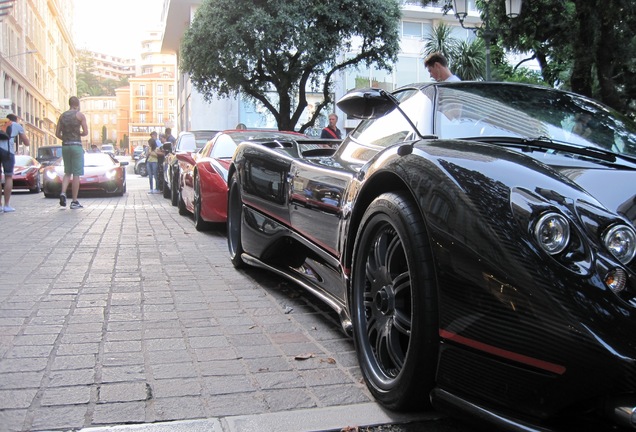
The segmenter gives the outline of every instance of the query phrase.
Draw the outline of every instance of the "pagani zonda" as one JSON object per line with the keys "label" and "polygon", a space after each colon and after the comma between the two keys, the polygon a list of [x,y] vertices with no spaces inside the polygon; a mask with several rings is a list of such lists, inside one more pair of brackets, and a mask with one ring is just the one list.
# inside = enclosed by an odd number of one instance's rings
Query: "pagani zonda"
{"label": "pagani zonda", "polygon": [[245,264],[263,267],[290,278],[332,306],[340,315],[344,328],[352,333],[363,377],[376,399],[391,409],[418,409],[428,405],[473,414],[509,430],[555,430],[578,422],[595,431],[607,427],[636,428],[636,230],[636,128],[629,120],[597,102],[568,92],[519,84],[462,82],[411,85],[390,93],[377,89],[354,90],[337,103],[351,117],[364,119],[333,154],[305,152],[296,147],[273,149],[247,143],[239,145],[229,169],[228,242],[232,262],[238,267]]}

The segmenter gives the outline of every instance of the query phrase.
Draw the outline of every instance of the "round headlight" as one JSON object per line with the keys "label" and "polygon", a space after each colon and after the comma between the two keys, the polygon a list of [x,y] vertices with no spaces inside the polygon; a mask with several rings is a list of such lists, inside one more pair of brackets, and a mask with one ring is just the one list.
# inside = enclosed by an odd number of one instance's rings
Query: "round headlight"
{"label": "round headlight", "polygon": [[611,227],[603,234],[603,241],[606,247],[614,257],[624,264],[629,263],[634,257],[636,253],[636,232],[629,226],[623,224],[619,224]]}
{"label": "round headlight", "polygon": [[550,212],[542,216],[538,221],[534,230],[534,234],[537,241],[542,249],[549,254],[554,255],[563,251],[569,243],[570,237],[570,229],[569,224],[566,218],[558,213]]}

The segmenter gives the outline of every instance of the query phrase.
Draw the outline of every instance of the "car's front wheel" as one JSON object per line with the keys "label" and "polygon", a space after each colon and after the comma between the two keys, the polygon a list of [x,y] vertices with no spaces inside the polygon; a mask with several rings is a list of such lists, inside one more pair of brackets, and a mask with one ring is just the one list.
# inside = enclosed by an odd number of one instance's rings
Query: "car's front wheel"
{"label": "car's front wheel", "polygon": [[145,177],[148,175],[146,165],[145,163],[140,163],[142,164],[139,164],[137,169],[140,176]]}
{"label": "car's front wheel", "polygon": [[193,205],[194,209],[193,214],[194,218],[195,228],[198,231],[204,231],[210,228],[211,224],[203,219],[201,215],[202,204],[202,200],[200,186],[200,180],[198,176],[199,175],[195,175],[194,184],[194,192]]}
{"label": "car's front wheel", "polygon": [[36,180],[33,188],[29,190],[31,194],[32,193],[39,193],[41,190],[41,178],[39,174],[36,176]]}
{"label": "car's front wheel", "polygon": [[241,256],[243,252],[241,236],[242,214],[242,200],[240,190],[240,185],[237,178],[236,172],[230,179],[228,183],[228,191],[227,228],[228,247],[231,261],[235,268],[240,268],[246,266]]}
{"label": "car's front wheel", "polygon": [[386,193],[374,199],[365,212],[356,236],[352,267],[352,280],[350,301],[354,341],[361,370],[368,387],[377,400],[390,409],[399,410],[420,409],[429,406],[429,394],[433,387],[438,347],[437,291],[433,271],[433,264],[426,229],[418,208],[405,193]]}
{"label": "car's front wheel", "polygon": [[177,174],[173,173],[172,176],[172,181],[170,191],[171,189],[171,196],[170,194],[171,202],[172,206],[177,206],[179,197],[178,180]]}

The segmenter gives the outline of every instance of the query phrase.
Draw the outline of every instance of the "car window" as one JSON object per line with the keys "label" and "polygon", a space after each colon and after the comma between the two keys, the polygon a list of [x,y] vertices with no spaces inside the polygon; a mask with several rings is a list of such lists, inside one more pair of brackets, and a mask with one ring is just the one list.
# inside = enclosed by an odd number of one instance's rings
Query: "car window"
{"label": "car window", "polygon": [[197,146],[194,135],[190,134],[185,134],[180,137],[180,141],[178,147],[180,151],[191,152],[195,151],[197,148]]}
{"label": "car window", "polygon": [[218,136],[211,151],[211,157],[218,159],[229,159],[232,157],[237,146],[237,143],[229,136],[224,134]]}

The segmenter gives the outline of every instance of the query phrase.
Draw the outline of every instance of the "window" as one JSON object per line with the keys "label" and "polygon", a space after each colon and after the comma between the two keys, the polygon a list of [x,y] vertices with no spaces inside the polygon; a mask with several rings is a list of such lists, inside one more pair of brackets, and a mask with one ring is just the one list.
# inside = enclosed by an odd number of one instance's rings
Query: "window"
{"label": "window", "polygon": [[163,123],[164,119],[163,121],[163,113],[158,113],[157,116],[157,122],[159,123]]}
{"label": "window", "polygon": [[159,95],[163,95],[163,85],[161,84],[160,83],[157,87],[157,94]]}
{"label": "window", "polygon": [[174,92],[174,85],[169,85],[168,88],[168,92],[169,94],[173,94]]}
{"label": "window", "polygon": [[422,31],[422,26],[420,22],[416,22],[402,21],[402,27],[403,37],[408,38],[414,38],[421,39],[423,34]]}
{"label": "window", "polygon": [[162,99],[158,99],[157,102],[157,108],[159,109],[163,109],[164,107],[164,100]]}
{"label": "window", "polygon": [[144,113],[140,113],[139,118],[140,123],[145,123],[146,121],[146,114]]}
{"label": "window", "polygon": [[139,109],[141,110],[145,110],[146,108],[146,101],[142,99],[142,100],[139,101]]}
{"label": "window", "polygon": [[145,96],[146,92],[145,89],[146,91],[145,85],[140,85],[139,88],[139,95],[141,96]]}

